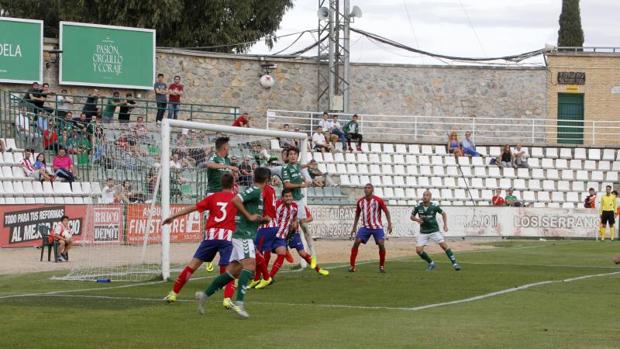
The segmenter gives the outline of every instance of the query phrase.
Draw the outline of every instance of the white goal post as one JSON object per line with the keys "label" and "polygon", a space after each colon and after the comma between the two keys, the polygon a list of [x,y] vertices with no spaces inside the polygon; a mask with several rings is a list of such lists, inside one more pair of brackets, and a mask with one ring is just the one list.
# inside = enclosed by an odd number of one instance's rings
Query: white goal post
{"label": "white goal post", "polygon": [[[180,129],[188,129],[208,131],[219,133],[226,135],[253,136],[278,138],[296,139],[301,141],[300,152],[300,163],[305,163],[307,158],[308,140],[308,136],[304,133],[292,132],[229,126],[172,119],[162,119],[161,130],[161,188],[161,216],[163,220],[170,215],[170,184],[171,132],[173,128]],[[161,233],[161,268],[163,281],[170,279],[170,225],[162,226]],[[303,240],[303,234],[301,236]]]}

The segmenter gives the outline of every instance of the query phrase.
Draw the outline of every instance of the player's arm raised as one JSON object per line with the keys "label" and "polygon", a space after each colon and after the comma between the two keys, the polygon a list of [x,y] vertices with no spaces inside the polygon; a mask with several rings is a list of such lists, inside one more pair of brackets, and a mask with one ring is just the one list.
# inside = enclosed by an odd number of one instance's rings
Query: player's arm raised
{"label": "player's arm raised", "polygon": [[237,173],[238,169],[237,167],[219,163],[213,161],[209,161],[207,164],[207,168],[212,169],[228,169]]}
{"label": "player's arm raised", "polygon": [[173,220],[177,218],[188,214],[193,212],[197,210],[197,205],[192,205],[194,206],[191,206],[181,210],[162,221],[163,226],[164,225],[170,224],[174,221]]}

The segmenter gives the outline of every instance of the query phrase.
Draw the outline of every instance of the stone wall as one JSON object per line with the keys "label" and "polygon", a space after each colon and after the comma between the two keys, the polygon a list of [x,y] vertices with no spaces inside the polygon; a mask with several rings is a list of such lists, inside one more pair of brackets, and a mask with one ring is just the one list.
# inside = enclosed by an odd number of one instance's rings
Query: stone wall
{"label": "stone wall", "polygon": [[[546,71],[542,68],[523,68],[368,64],[352,64],[351,108],[353,112],[364,114],[380,114],[446,116],[462,117],[467,119],[485,117],[509,119],[542,118],[547,114]],[[180,50],[158,49],[157,54],[157,71],[166,75],[166,80],[170,81],[173,75],[180,75],[187,89],[183,100],[187,103],[212,104],[237,106],[253,115],[257,125],[264,125],[266,109],[313,111],[324,109],[327,104],[325,98],[317,104],[317,66],[312,59],[268,59],[279,66],[272,73],[276,81],[272,89],[263,89],[258,81],[263,61],[258,56],[242,56],[193,52]],[[54,91],[61,89],[57,82],[57,65],[51,62],[45,70],[45,79]],[[88,94],[90,88],[63,86],[72,94]],[[1,89],[24,90],[29,86],[0,84]],[[153,98],[152,91],[133,91],[143,98]],[[110,95],[112,90],[100,88],[104,95]],[[434,130],[443,135],[450,128]],[[48,42],[48,47],[54,47],[54,42]]]}

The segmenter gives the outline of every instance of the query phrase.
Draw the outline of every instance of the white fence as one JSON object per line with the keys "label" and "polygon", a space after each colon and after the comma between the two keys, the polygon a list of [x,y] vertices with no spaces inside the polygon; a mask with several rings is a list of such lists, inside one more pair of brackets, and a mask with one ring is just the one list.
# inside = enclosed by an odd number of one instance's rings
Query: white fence
{"label": "white fence", "polygon": [[[445,207],[444,209],[448,216],[448,232],[443,232],[446,237],[491,237],[588,238],[595,239],[598,228],[599,217],[596,209],[504,207]],[[315,238],[328,239],[349,239],[355,213],[355,206],[332,206],[314,205],[310,207],[314,220],[310,225],[311,232]],[[389,210],[391,214],[393,225],[393,237],[412,237],[419,234],[419,225],[410,220],[412,207],[400,206],[390,206]],[[438,215],[441,230],[443,230],[443,223]],[[384,228],[388,223],[383,216]]]}
{"label": "white fence", "polygon": [[[487,116],[467,117],[445,116],[401,115],[367,114],[358,114],[360,118],[361,132],[366,140],[378,142],[398,142],[411,143],[415,142],[446,143],[448,132],[456,131],[461,139],[465,131],[472,131],[476,142],[480,144],[557,144],[562,143],[592,145],[597,144],[618,144],[620,140],[620,120],[598,121],[569,121],[546,118],[540,116],[534,117],[509,118],[504,116]],[[321,120],[322,112],[279,110],[271,109],[267,111],[267,129],[280,129],[285,124],[289,124],[291,130],[295,129],[310,134]],[[352,114],[337,113],[342,125],[351,119]]]}

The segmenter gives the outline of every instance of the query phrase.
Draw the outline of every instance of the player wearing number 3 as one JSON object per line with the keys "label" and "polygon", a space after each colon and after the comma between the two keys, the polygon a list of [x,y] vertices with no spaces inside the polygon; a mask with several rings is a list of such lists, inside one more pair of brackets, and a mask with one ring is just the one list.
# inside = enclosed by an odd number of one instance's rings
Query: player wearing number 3
{"label": "player wearing number 3", "polygon": [[[234,179],[233,175],[229,173],[223,173],[220,178],[222,191],[211,194],[195,205],[182,210],[172,215],[163,221],[163,225],[172,223],[174,219],[196,211],[202,213],[206,211],[209,212],[206,228],[205,240],[201,242],[193,257],[176,279],[172,290],[164,299],[169,302],[176,302],[176,297],[186,283],[191,277],[194,272],[205,262],[211,262],[217,253],[219,253],[219,259],[220,273],[224,273],[228,264],[233,248],[232,239],[232,235],[236,227],[235,222],[235,218],[237,211],[236,207],[230,202],[236,195],[233,191]],[[225,294],[225,298],[231,299],[234,289],[231,284],[231,288],[228,290],[229,294]]]}
{"label": "player wearing number 3", "polygon": [[428,263],[427,271],[433,270],[437,265],[424,250],[429,240],[432,240],[440,245],[450,260],[453,268],[458,272],[461,268],[457,262],[456,258],[446,243],[444,238],[439,230],[439,226],[436,217],[438,213],[442,215],[444,226],[444,231],[448,232],[447,219],[447,214],[438,205],[434,205],[431,201],[432,194],[427,189],[423,194],[422,202],[415,207],[411,215],[411,220],[420,224],[420,233],[417,237],[416,252],[422,259]]}

